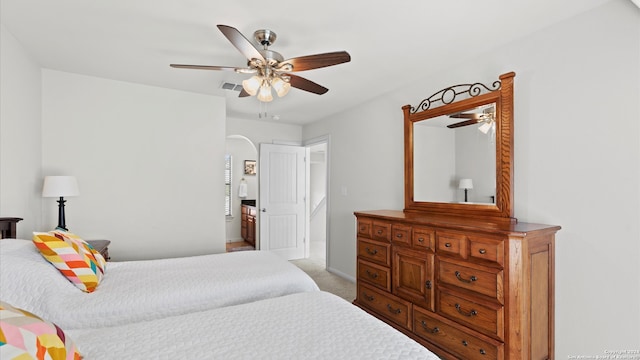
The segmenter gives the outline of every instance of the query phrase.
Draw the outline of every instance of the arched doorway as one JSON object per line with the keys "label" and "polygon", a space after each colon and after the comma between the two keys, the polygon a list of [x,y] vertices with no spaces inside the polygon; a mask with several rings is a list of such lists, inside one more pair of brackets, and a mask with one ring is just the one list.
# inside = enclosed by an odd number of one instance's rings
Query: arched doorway
{"label": "arched doorway", "polygon": [[225,230],[226,236],[227,248],[242,246],[246,247],[249,244],[243,244],[244,240],[243,238],[241,208],[243,203],[254,203],[258,197],[258,180],[256,174],[245,173],[245,164],[257,163],[258,152],[254,143],[249,139],[242,135],[228,135],[226,139],[225,155],[230,158],[230,167],[228,172],[230,179],[225,176],[225,199],[228,203],[228,210],[226,216],[226,226]]}

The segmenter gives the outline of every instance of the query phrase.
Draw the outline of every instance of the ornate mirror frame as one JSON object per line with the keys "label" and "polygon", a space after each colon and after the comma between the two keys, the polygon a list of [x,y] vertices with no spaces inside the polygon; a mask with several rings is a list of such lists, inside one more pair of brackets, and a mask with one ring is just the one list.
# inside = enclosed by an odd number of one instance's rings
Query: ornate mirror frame
{"label": "ornate mirror frame", "polygon": [[[469,216],[502,220],[517,221],[513,217],[513,82],[515,75],[514,71],[500,75],[498,80],[488,87],[480,83],[456,85],[441,90],[424,100],[415,108],[410,105],[402,106],[404,116],[405,158],[405,212],[424,212],[460,216]],[[414,123],[421,121],[470,109],[494,101],[496,105],[495,125],[496,161],[496,204],[451,203],[418,201],[414,201]],[[467,96],[462,100],[456,101],[456,96]],[[433,105],[439,102],[443,104],[432,108]]]}

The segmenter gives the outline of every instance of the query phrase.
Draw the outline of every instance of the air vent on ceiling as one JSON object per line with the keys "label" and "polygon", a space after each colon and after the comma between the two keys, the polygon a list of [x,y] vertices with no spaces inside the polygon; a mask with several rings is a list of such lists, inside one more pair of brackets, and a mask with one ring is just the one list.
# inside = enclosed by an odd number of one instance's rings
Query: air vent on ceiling
{"label": "air vent on ceiling", "polygon": [[242,85],[240,84],[232,84],[234,83],[223,82],[221,86],[222,89],[234,91],[241,91],[242,89]]}

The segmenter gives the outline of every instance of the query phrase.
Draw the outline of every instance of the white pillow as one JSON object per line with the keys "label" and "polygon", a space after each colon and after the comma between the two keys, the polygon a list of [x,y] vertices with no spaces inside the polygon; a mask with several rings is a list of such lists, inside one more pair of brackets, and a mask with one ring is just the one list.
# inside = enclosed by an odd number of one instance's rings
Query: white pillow
{"label": "white pillow", "polygon": [[58,298],[61,302],[67,294],[77,292],[76,287],[59,274],[57,269],[41,256],[31,240],[9,239],[1,239],[0,244],[0,293],[4,301],[36,314],[43,314],[47,303],[55,303]]}

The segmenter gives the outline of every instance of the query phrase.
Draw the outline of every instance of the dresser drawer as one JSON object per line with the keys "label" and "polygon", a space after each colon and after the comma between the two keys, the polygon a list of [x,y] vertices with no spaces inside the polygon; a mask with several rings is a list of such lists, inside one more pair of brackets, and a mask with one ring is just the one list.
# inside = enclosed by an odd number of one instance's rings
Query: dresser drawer
{"label": "dresser drawer", "polygon": [[391,283],[390,268],[378,265],[362,260],[358,260],[358,265],[357,274],[358,280],[364,281],[371,284],[381,288],[382,289],[391,292]]}
{"label": "dresser drawer", "polygon": [[412,235],[412,246],[414,249],[427,250],[435,251],[435,230],[429,228],[421,227],[414,227]]}
{"label": "dresser drawer", "polygon": [[372,229],[371,238],[375,240],[390,242],[391,236],[391,224],[383,222],[373,221],[372,225]]}
{"label": "dresser drawer", "polygon": [[473,235],[469,235],[469,254],[470,258],[497,264],[502,267],[504,264],[504,241],[499,239],[477,237]]}
{"label": "dresser drawer", "polygon": [[447,255],[465,259],[467,258],[467,237],[465,234],[452,232],[436,231],[436,251],[441,255]]}
{"label": "dresser drawer", "polygon": [[372,221],[368,219],[358,219],[357,222],[357,235],[365,237],[370,238],[371,236]]}
{"label": "dresser drawer", "polygon": [[391,240],[393,245],[400,245],[411,246],[411,226],[404,225],[400,224],[393,224],[392,227]]}
{"label": "dresser drawer", "polygon": [[504,313],[503,306],[489,302],[482,301],[478,299],[467,298],[441,289],[438,296],[437,309],[438,313],[455,321],[465,324],[471,328],[480,332],[504,341]]}
{"label": "dresser drawer", "polygon": [[447,284],[466,289],[488,296],[497,300],[501,303],[504,304],[503,279],[503,271],[499,269],[494,269],[486,267],[482,269],[467,263],[463,265],[456,262],[441,260],[438,263],[438,282],[441,284]]}
{"label": "dresser drawer", "polygon": [[413,332],[422,338],[435,344],[462,359],[485,359],[496,360],[504,358],[504,346],[501,342],[490,339],[484,340],[477,336],[473,335],[461,330],[459,326],[450,325],[431,313],[414,305],[413,312]]}
{"label": "dresser drawer", "polygon": [[359,258],[374,262],[386,266],[390,266],[391,250],[390,252],[391,245],[387,243],[383,243],[362,239],[358,239],[358,250],[357,254]]}
{"label": "dresser drawer", "polygon": [[357,295],[358,303],[373,311],[383,317],[411,331],[411,307],[412,307],[411,303],[398,298],[390,294],[383,292],[365,284],[359,283],[358,286],[358,293]]}

